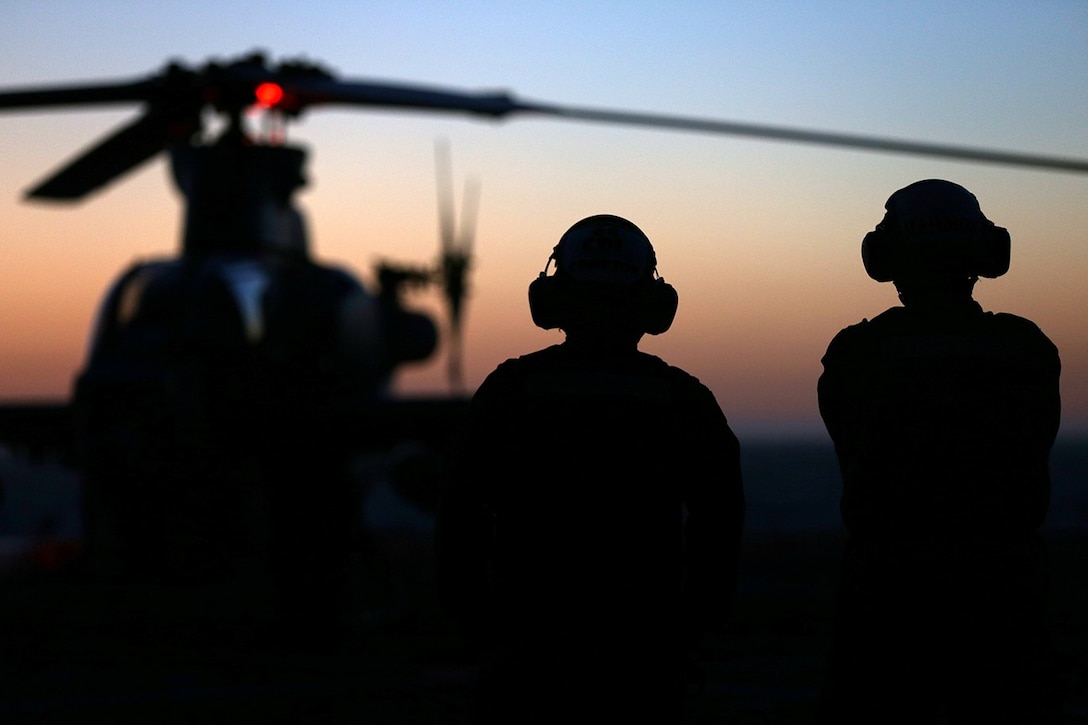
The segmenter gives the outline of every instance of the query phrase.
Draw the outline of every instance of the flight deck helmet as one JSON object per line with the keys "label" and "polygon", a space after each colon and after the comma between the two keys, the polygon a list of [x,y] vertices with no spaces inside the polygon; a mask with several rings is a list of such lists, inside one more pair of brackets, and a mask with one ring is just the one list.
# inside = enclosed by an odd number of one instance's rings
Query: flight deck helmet
{"label": "flight deck helmet", "polygon": [[1008,271],[1010,259],[1010,236],[1005,228],[997,226],[984,216],[975,196],[963,187],[945,180],[929,179],[916,182],[895,192],[886,202],[884,219],[863,240],[861,248],[863,263],[869,276],[878,282],[899,281],[905,276],[961,275],[965,278],[996,278]]}
{"label": "flight deck helmet", "polygon": [[[542,272],[529,286],[529,304],[534,324],[545,329],[566,328],[583,324],[631,324],[641,333],[656,335],[664,332],[670,327],[676,313],[678,298],[675,289],[656,274],[656,254],[648,238],[635,224],[618,216],[603,214],[582,219],[567,230],[554,248]],[[547,270],[555,262],[555,273],[549,276]]]}

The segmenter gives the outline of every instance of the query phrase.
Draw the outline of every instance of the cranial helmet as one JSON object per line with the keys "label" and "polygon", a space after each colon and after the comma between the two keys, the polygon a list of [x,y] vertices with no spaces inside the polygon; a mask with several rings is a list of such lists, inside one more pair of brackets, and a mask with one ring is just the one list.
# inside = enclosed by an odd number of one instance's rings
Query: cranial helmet
{"label": "cranial helmet", "polygon": [[949,181],[931,179],[916,182],[895,192],[886,202],[884,219],[863,239],[861,251],[866,272],[877,282],[897,281],[904,275],[961,274],[965,277],[999,277],[1008,271],[1010,259],[1010,236],[1005,228],[997,227],[983,215],[976,197],[966,189]]}
{"label": "cranial helmet", "polygon": [[[595,215],[577,222],[559,240],[541,273],[529,286],[529,304],[534,324],[545,329],[566,328],[590,319],[633,323],[642,332],[654,335],[665,332],[671,325],[677,309],[678,297],[674,288],[656,275],[656,254],[646,235],[630,221],[614,215]],[[550,277],[546,271],[554,260],[555,272]]]}

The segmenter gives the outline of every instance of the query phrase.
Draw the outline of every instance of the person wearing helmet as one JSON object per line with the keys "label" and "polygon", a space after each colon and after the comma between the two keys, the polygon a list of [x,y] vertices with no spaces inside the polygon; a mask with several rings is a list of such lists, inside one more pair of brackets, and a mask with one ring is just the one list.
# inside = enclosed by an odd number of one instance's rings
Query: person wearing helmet
{"label": "person wearing helmet", "polygon": [[841,510],[847,534],[834,647],[823,705],[827,722],[928,721],[942,711],[951,722],[1044,722],[1056,706],[1046,675],[1045,555],[1039,534],[1049,503],[1049,453],[1059,426],[1059,353],[1035,323],[1011,314],[986,312],[971,296],[978,277],[1001,277],[1009,268],[1010,234],[985,218],[974,195],[955,183],[933,179],[914,183],[889,197],[883,221],[861,242],[865,270],[875,281],[895,283],[902,305],[840,331],[827,348],[818,385],[819,409],[838,455],[843,483]]}
{"label": "person wearing helmet", "polygon": [[479,686],[480,720],[487,722],[555,722],[582,713],[592,721],[639,719],[658,723],[679,721],[688,662],[685,654],[695,637],[727,620],[735,584],[744,512],[738,441],[710,390],[689,374],[637,349],[643,334],[661,334],[670,327],[677,308],[677,292],[657,275],[654,249],[639,227],[620,217],[599,214],[576,223],[561,238],[539,277],[529,287],[530,310],[536,325],[565,332],[565,342],[500,364],[473,396],[463,439],[454,457],[449,490],[438,520],[437,543],[441,598],[447,610],[481,648],[484,657]]}

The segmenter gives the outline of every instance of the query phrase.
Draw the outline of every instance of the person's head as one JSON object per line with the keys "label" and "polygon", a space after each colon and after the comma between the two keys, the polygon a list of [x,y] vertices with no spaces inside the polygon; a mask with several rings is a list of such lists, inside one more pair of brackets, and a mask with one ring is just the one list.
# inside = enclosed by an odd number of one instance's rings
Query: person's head
{"label": "person's head", "polygon": [[[621,333],[634,335],[636,340],[644,334],[661,334],[669,328],[675,315],[678,299],[676,291],[656,274],[656,255],[648,238],[636,225],[618,216],[597,214],[577,222],[559,240],[540,275],[529,286],[529,303],[534,323],[545,329],[562,329],[567,333]],[[546,272],[553,261],[556,271],[550,277]]]}
{"label": "person's head", "polygon": [[891,194],[885,205],[886,215],[873,231],[868,233],[862,243],[862,258],[867,274],[878,282],[892,281],[904,298],[916,294],[937,294],[947,296],[969,296],[978,277],[996,278],[1008,271],[1010,255],[1010,238],[1006,229],[994,225],[982,212],[976,197],[963,187],[948,181],[930,179],[916,182]]}

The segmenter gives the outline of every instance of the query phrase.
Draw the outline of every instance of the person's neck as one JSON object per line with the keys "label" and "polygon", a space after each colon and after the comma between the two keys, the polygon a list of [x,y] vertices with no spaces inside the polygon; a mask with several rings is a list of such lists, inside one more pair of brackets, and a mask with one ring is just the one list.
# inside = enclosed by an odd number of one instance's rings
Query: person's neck
{"label": "person's neck", "polygon": [[976,304],[970,292],[957,291],[935,288],[913,288],[906,290],[899,290],[899,297],[904,306],[913,309],[922,311],[933,310],[946,310],[972,307]]}
{"label": "person's neck", "polygon": [[927,278],[899,280],[895,284],[900,300],[906,307],[918,310],[942,310],[961,309],[976,306],[972,294],[976,280],[953,277],[941,278]]}
{"label": "person's neck", "polygon": [[579,352],[597,355],[612,355],[627,354],[637,352],[639,342],[642,337],[641,333],[635,333],[628,331],[589,329],[566,330],[565,344],[570,348]]}

